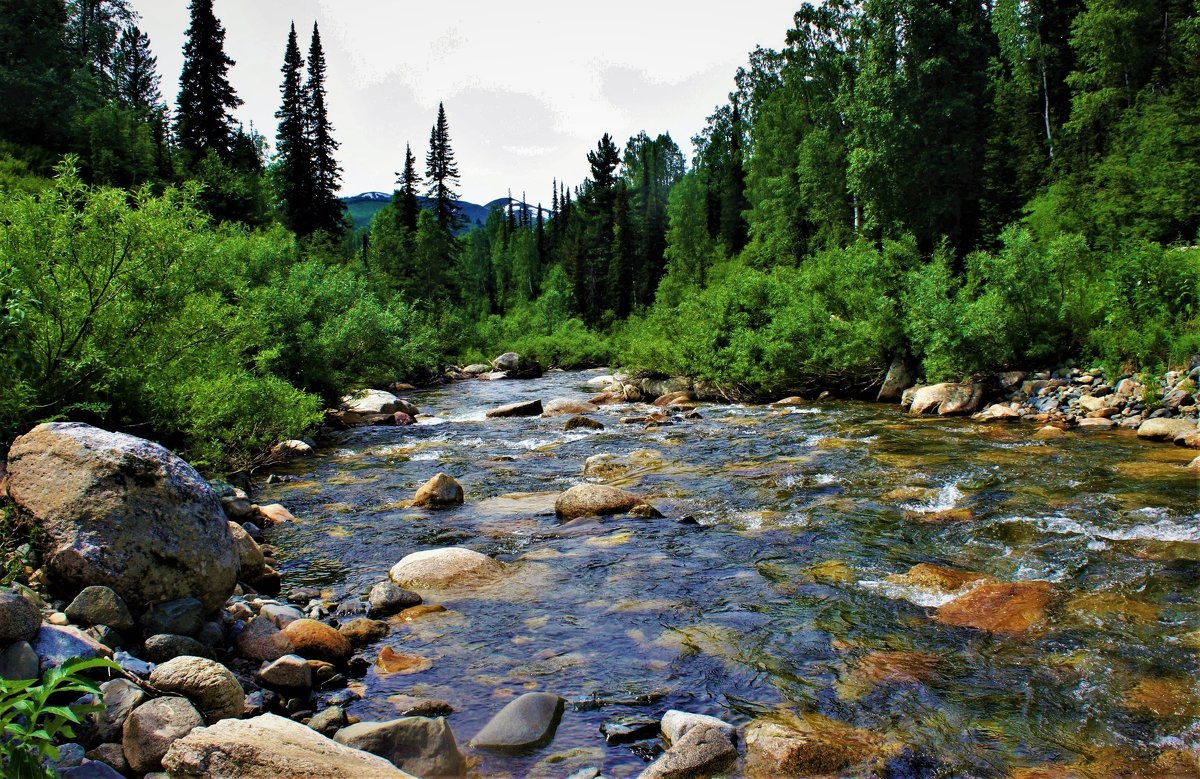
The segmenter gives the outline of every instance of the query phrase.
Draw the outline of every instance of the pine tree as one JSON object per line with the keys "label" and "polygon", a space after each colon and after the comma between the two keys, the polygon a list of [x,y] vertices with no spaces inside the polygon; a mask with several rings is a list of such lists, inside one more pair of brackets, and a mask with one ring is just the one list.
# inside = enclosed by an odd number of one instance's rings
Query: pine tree
{"label": "pine tree", "polygon": [[444,105],[439,103],[437,120],[431,131],[429,151],[426,160],[426,176],[429,183],[427,195],[433,202],[433,209],[438,225],[448,232],[453,232],[459,225],[458,195],[453,188],[459,181],[459,174],[450,142]]}
{"label": "pine tree", "polygon": [[313,188],[312,193],[313,220],[312,229],[337,234],[344,229],[343,206],[337,195],[341,182],[341,170],[334,155],[339,146],[332,136],[333,129],[328,117],[326,102],[325,77],[326,63],[317,24],[314,23],[308,58],[308,75],[304,90],[307,113],[307,135],[311,159]]}
{"label": "pine tree", "polygon": [[228,69],[236,63],[224,53],[225,30],[213,13],[213,0],[192,0],[190,7],[191,21],[187,31],[175,123],[180,146],[197,161],[211,151],[224,159],[229,159],[234,122],[232,111],[242,104],[227,78]]}
{"label": "pine tree", "polygon": [[299,235],[306,235],[313,230],[312,198],[313,192],[313,173],[307,134],[307,102],[301,79],[303,64],[294,24],[289,33],[282,70],[283,80],[281,87],[282,105],[275,115],[279,122],[276,138],[277,169],[276,176],[276,187],[286,225]]}
{"label": "pine tree", "polygon": [[393,202],[396,206],[399,226],[407,230],[415,232],[418,226],[419,206],[417,198],[417,189],[418,181],[415,167],[416,161],[409,144],[406,144],[404,170],[398,174],[398,182],[401,186],[394,197]]}
{"label": "pine tree", "polygon": [[132,110],[141,118],[150,118],[163,104],[160,86],[161,82],[157,70],[157,59],[151,52],[149,37],[134,24],[123,29],[117,45],[114,61],[114,84],[116,100],[123,106]]}

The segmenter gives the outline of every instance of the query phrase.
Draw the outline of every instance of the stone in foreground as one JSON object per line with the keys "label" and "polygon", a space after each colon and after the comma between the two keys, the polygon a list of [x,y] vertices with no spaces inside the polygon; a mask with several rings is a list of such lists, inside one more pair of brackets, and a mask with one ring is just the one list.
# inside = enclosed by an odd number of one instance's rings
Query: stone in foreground
{"label": "stone in foreground", "polygon": [[527,417],[540,416],[543,412],[543,408],[540,400],[532,400],[505,405],[487,412],[485,416],[491,418]]}
{"label": "stone in foreground", "polygon": [[92,584],[110,586],[135,613],[152,604],[188,596],[198,597],[209,611],[221,607],[236,583],[239,562],[220,500],[208,483],[187,463],[157,444],[124,434],[108,432],[83,423],[52,423],[40,425],[15,441],[9,453],[8,493],[20,513],[45,533],[45,568],[51,584],[60,591],[77,591]]}
{"label": "stone in foreground", "polygon": [[338,731],[333,738],[337,743],[384,757],[400,768],[424,779],[438,779],[442,777],[463,777],[467,772],[467,759],[460,750],[450,727],[443,718],[406,717],[386,722],[364,722],[351,725]]}
{"label": "stone in foreground", "polygon": [[198,779],[212,777],[227,779],[338,779],[412,779],[411,775],[402,771],[383,758],[341,745],[303,725],[273,714],[265,714],[248,720],[224,720],[210,727],[197,729],[172,745],[162,763],[173,779]]}
{"label": "stone in foreground", "polygon": [[462,487],[456,480],[444,473],[439,472],[422,485],[416,492],[413,502],[414,506],[435,508],[449,506],[460,505],[464,504],[464,492]]}
{"label": "stone in foreground", "polygon": [[1051,602],[1052,592],[1050,584],[1043,581],[1026,582],[984,584],[940,607],[934,617],[937,622],[947,625],[973,628],[995,633],[1016,634],[1025,632],[1045,618],[1045,607]]}
{"label": "stone in foreground", "polygon": [[976,384],[941,383],[912,389],[910,412],[914,414],[937,414],[942,416],[961,415],[973,413],[978,409],[983,397],[983,386]]}
{"label": "stone in foreground", "polygon": [[732,730],[708,723],[702,723],[691,728],[663,754],[639,775],[640,779],[687,779],[710,776],[719,772],[730,766],[737,759],[737,750],[732,738]]}
{"label": "stone in foreground", "polygon": [[242,714],[245,695],[240,684],[230,671],[218,662],[206,658],[184,655],[157,666],[149,678],[151,685],[163,692],[183,695],[192,701],[210,723],[227,718],[238,717]]}
{"label": "stone in foreground", "polygon": [[543,745],[552,740],[564,710],[564,700],[558,696],[550,693],[526,693],[512,701],[493,717],[475,737],[470,744],[475,747],[499,751],[519,751]]}
{"label": "stone in foreground", "polygon": [[130,768],[140,774],[159,770],[170,747],[178,740],[205,724],[202,715],[183,697],[163,697],[147,701],[134,709],[124,724],[122,740],[123,751]]}
{"label": "stone in foreground", "polygon": [[65,613],[74,623],[87,626],[94,625],[107,625],[118,630],[128,630],[134,626],[134,620],[127,606],[117,593],[107,586],[93,585],[83,589],[65,609]]}
{"label": "stone in foreground", "polygon": [[436,589],[471,586],[488,583],[506,574],[506,565],[476,551],[460,547],[446,547],[409,554],[394,565],[389,572],[389,577],[398,586],[419,589]]}
{"label": "stone in foreground", "polygon": [[643,515],[661,517],[659,513],[651,507],[640,497],[626,490],[608,485],[584,484],[570,488],[559,497],[555,504],[556,516],[561,520],[568,520],[586,516],[598,516],[628,513],[641,506],[647,506],[650,510]]}

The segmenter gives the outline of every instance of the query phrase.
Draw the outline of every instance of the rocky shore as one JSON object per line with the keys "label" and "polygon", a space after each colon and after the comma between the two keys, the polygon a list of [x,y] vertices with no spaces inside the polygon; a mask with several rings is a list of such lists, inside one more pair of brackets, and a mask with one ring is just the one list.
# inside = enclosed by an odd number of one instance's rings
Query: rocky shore
{"label": "rocky shore", "polygon": [[[264,543],[264,529],[295,518],[281,505],[256,505],[241,488],[207,482],[188,464],[153,442],[76,423],[49,423],[17,439],[8,454],[2,487],[13,521],[34,539],[18,551],[24,583],[0,590],[0,679],[34,679],[71,658],[111,658],[119,669],[100,679],[100,695],[77,702],[97,705],[51,767],[62,776],[280,777],[460,777],[470,775],[480,753],[519,753],[551,743],[566,708],[599,705],[549,692],[527,692],[497,710],[484,727],[465,741],[452,727],[454,708],[442,699],[407,697],[396,720],[361,722],[346,712],[363,688],[356,682],[371,666],[395,674],[419,672],[429,660],[377,645],[406,621],[439,609],[439,592],[490,586],[513,574],[510,565],[466,548],[446,547],[414,552],[397,561],[384,581],[335,603],[313,589],[282,592],[272,547]],[[907,386],[894,367],[880,395],[895,398],[912,414],[969,415],[982,422],[1009,420],[1036,423],[1038,437],[1065,435],[1067,430],[1126,429],[1148,439],[1200,449],[1195,395],[1200,365],[1150,384],[1074,369],[1053,373],[1003,374],[994,382]],[[855,766],[889,765],[902,757],[895,746],[866,731],[818,716],[764,716],[737,727],[714,717],[671,710],[654,717],[614,717],[602,730],[607,743],[654,742],[643,778],[710,776],[732,771],[749,776],[830,774]],[[894,578],[898,584],[932,585],[950,595],[933,616],[940,624],[999,634],[1021,634],[1038,623],[1055,590],[1044,582],[1013,583],[924,564]],[[657,428],[697,418],[699,401],[718,399],[720,392],[689,380],[598,376],[590,399],[559,398],[497,407],[488,418],[528,415],[563,418],[566,428],[603,426],[589,415],[605,404],[645,403],[620,422]],[[663,514],[634,492],[608,485],[584,484],[565,490],[554,504],[559,521],[616,514],[659,519]],[[413,424],[420,409],[390,392],[373,390],[349,396],[329,417],[332,426]],[[410,505],[431,509],[464,504],[464,490],[452,477],[440,473],[414,490]],[[483,380],[540,375],[540,365],[505,354],[491,366],[468,366],[461,374]],[[925,674],[924,658],[877,657],[882,673]],[[278,460],[313,454],[310,444],[294,440],[275,448]],[[597,777],[600,769],[585,766],[570,773],[572,779]],[[584,473],[601,474],[607,463],[591,458]],[[803,402],[794,396],[776,402],[781,408]]]}

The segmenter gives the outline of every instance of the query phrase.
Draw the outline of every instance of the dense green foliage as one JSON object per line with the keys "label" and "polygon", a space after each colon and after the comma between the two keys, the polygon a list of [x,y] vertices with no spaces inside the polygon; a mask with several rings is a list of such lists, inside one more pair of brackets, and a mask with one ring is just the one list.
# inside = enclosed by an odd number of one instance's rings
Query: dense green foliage
{"label": "dense green foliage", "polygon": [[245,467],[274,442],[303,435],[346,387],[392,379],[436,358],[427,320],[402,301],[378,298],[367,289],[364,277],[313,245],[299,251],[292,235],[280,228],[252,233],[235,226],[215,226],[200,208],[195,187],[161,193],[85,187],[71,170],[64,170],[53,188],[42,194],[0,198],[0,276],[5,315],[0,336],[6,346],[0,366],[6,388],[0,423],[8,434],[40,419],[79,416],[146,433],[174,444],[200,465]]}

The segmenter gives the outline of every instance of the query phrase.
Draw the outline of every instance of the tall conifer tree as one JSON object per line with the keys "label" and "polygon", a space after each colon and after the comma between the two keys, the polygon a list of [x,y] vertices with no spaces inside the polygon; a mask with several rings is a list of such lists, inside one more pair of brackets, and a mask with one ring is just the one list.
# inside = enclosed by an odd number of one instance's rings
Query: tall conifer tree
{"label": "tall conifer tree", "polygon": [[436,122],[431,131],[429,151],[426,160],[426,176],[429,184],[427,195],[433,202],[433,209],[438,225],[448,232],[453,232],[459,225],[458,193],[453,189],[459,180],[459,173],[451,147],[444,105],[440,103]]}
{"label": "tall conifer tree", "polygon": [[406,144],[404,170],[399,174],[398,181],[401,186],[393,200],[397,208],[397,216],[401,227],[414,233],[418,227],[419,207],[417,196],[418,179],[415,166],[417,161],[412,153],[410,144]]}
{"label": "tall conifer tree", "polygon": [[225,160],[229,158],[234,123],[232,111],[243,103],[227,79],[228,69],[236,63],[226,55],[224,49],[225,30],[213,13],[212,0],[193,0],[190,7],[191,21],[187,31],[176,115],[176,131],[181,147],[197,160],[212,150]]}
{"label": "tall conifer tree", "polygon": [[149,117],[162,107],[161,82],[157,70],[157,61],[150,48],[149,36],[134,24],[124,28],[118,41],[114,61],[114,85],[116,98],[121,105],[134,111],[142,118]]}
{"label": "tall conifer tree", "polygon": [[298,234],[305,235],[313,229],[312,199],[313,189],[313,173],[307,133],[308,115],[306,95],[302,83],[303,60],[301,55],[294,24],[289,33],[282,70],[283,80],[281,85],[282,105],[275,115],[279,122],[276,139],[277,169],[277,189],[286,225]]}
{"label": "tall conifer tree", "polygon": [[333,129],[328,117],[326,101],[325,80],[326,62],[317,24],[314,23],[308,58],[308,75],[304,90],[306,98],[307,118],[307,132],[313,175],[313,229],[336,233],[341,232],[344,226],[342,204],[337,195],[341,182],[341,169],[334,156],[339,145],[332,136]]}

